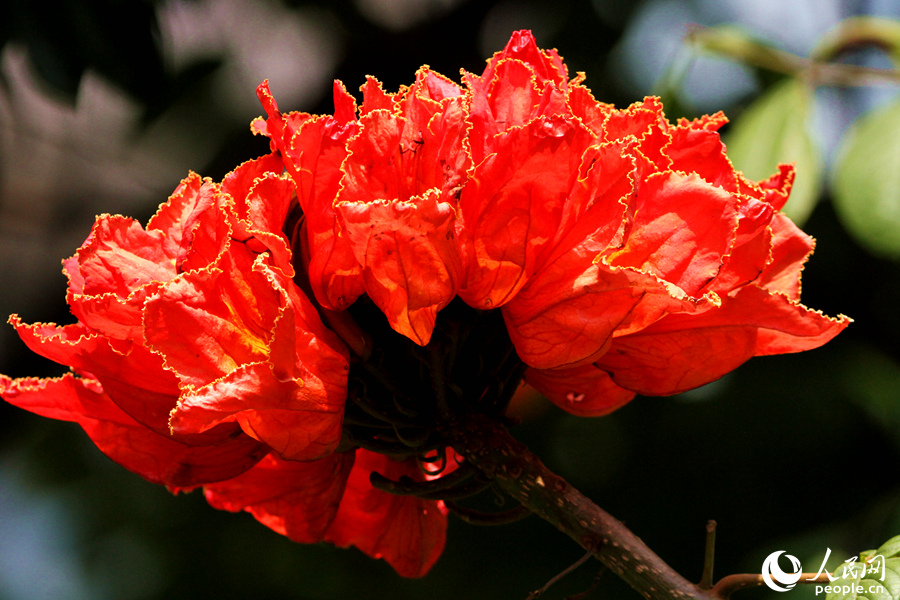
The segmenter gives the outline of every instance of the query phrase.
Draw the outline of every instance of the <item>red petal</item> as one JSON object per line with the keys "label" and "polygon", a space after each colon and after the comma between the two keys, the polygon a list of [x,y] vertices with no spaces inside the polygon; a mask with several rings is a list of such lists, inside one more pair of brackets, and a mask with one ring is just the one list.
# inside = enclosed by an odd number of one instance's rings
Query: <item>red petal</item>
{"label": "red petal", "polygon": [[442,75],[430,70],[427,66],[423,66],[416,72],[416,80],[409,90],[407,97],[417,97],[426,98],[437,102],[462,95],[463,92],[459,85]]}
{"label": "red petal", "polygon": [[671,161],[664,151],[671,142],[671,138],[668,132],[669,126],[664,116],[662,104],[658,98],[648,97],[642,102],[633,104],[624,110],[615,110],[610,113],[604,125],[605,137],[607,141],[623,140],[631,136],[639,141],[641,152],[661,171],[670,169]]}
{"label": "red petal", "polygon": [[420,345],[428,344],[438,311],[449,303],[456,293],[460,267],[452,232],[455,212],[449,204],[437,201],[437,191],[410,202],[341,203],[339,209],[358,260],[363,266],[367,293],[388,318],[393,328]]}
{"label": "red petal", "polygon": [[372,558],[383,558],[403,577],[421,577],[427,573],[442,553],[446,539],[446,510],[441,502],[424,500],[411,496],[399,496],[386,493],[371,486],[369,479],[371,472],[377,472],[394,481],[405,475],[421,482],[424,478],[415,461],[397,462],[385,456],[364,450],[356,450],[356,461],[350,475],[336,518],[326,533],[325,540],[342,547],[355,546]]}
{"label": "red petal", "polygon": [[720,111],[712,115],[705,115],[696,119],[690,120],[680,118],[678,122],[678,127],[688,127],[694,129],[703,129],[711,131],[716,131],[729,122],[728,118]]}
{"label": "red petal", "polygon": [[781,210],[788,200],[790,191],[794,183],[796,174],[793,164],[778,164],[779,172],[773,175],[767,180],[762,181],[758,184],[764,194],[764,199],[773,206],[775,210]]}
{"label": "red petal", "polygon": [[[625,221],[627,202],[633,194],[634,184],[635,158],[631,156],[632,149],[630,145],[618,143],[605,143],[590,147],[583,153],[577,178],[562,208],[559,227],[544,253],[539,256],[535,264],[536,276],[540,277],[540,271],[565,253],[574,252],[583,253],[591,259],[614,243],[614,237],[620,234]],[[580,273],[573,273],[573,280]]]}
{"label": "red petal", "polygon": [[326,530],[334,519],[354,460],[354,452],[329,455],[319,460],[308,462],[286,461],[270,454],[251,469],[236,477],[216,484],[205,486],[205,498],[214,508],[236,512],[243,510],[249,512],[261,523],[296,542],[303,543],[316,543],[322,541]]}
{"label": "red petal", "polygon": [[561,369],[527,369],[525,375],[526,381],[560,408],[572,414],[579,416],[593,417],[605,415],[621,407],[634,398],[635,393],[620,387],[613,382],[608,373],[592,365],[586,365],[580,367]]}
{"label": "red petal", "polygon": [[532,367],[544,369],[578,365],[595,359],[605,352],[616,330],[640,329],[666,313],[692,309],[692,302],[671,296],[668,286],[653,277],[629,269],[609,270],[600,265],[590,265],[590,258],[573,252],[546,268],[503,309],[510,337],[521,359]]}
{"label": "red petal", "polygon": [[291,281],[270,270],[258,259],[253,266],[223,264],[224,269],[185,274],[148,301],[146,312],[149,344],[166,358],[166,364],[178,374],[183,385],[195,388],[183,395],[169,422],[176,433],[202,432],[223,422],[238,421],[245,432],[266,443],[286,459],[311,460],[333,451],[340,438],[343,405],[346,394],[347,361],[337,349],[341,343],[324,328],[314,310]]}
{"label": "red petal", "polygon": [[758,280],[770,259],[772,243],[772,232],[769,226],[773,217],[773,209],[769,204],[752,198],[744,198],[739,207],[739,220],[734,245],[729,255],[725,257],[723,265],[715,279],[703,291],[711,290],[722,296],[726,295],[741,286]]}
{"label": "red petal", "polygon": [[493,79],[476,83],[470,78],[470,86],[474,88],[469,110],[472,127],[469,138],[474,163],[478,164],[493,151],[493,139],[495,135],[515,126],[524,125],[534,118],[541,95],[533,76],[533,71],[528,65],[516,60],[504,60],[498,64]]}
{"label": "red petal", "polygon": [[687,126],[680,126],[670,131],[672,141],[664,150],[672,161],[671,170],[689,173],[696,173],[709,183],[735,193],[738,189],[737,177],[730,161],[726,156],[725,147],[722,143],[719,134],[714,131]]}
{"label": "red petal", "polygon": [[705,182],[696,175],[686,175],[673,172],[652,174],[640,186],[634,204],[634,219],[623,248],[610,255],[606,262],[614,266],[631,266],[656,275],[665,280],[678,286],[690,295],[697,296],[702,288],[718,274],[724,256],[733,242],[738,221],[737,200],[729,193]]}
{"label": "red petal", "polygon": [[42,324],[24,325],[14,314],[10,319],[20,337],[31,350],[49,359],[81,371],[89,372],[104,385],[104,390],[119,407],[140,423],[163,435],[168,434],[168,413],[175,406],[179,393],[178,380],[172,373],[164,369],[162,359],[144,348],[129,342],[120,343],[94,334],[79,324],[60,327]]}
{"label": "red petal", "polygon": [[267,363],[245,364],[210,384],[184,395],[171,416],[172,430],[180,433],[201,432],[225,422],[237,421],[247,434],[266,443],[282,457],[289,460],[313,460],[332,453],[340,440],[344,398],[329,398],[326,390],[315,379],[279,381]]}
{"label": "red petal", "polygon": [[560,87],[564,87],[568,78],[567,68],[555,49],[541,50],[538,46],[532,32],[528,30],[520,30],[513,33],[505,48],[501,51],[496,53],[489,61],[483,76],[487,77],[499,63],[506,59],[517,59],[529,65],[534,71],[540,85],[549,80]]}
{"label": "red petal", "polygon": [[384,91],[381,82],[371,76],[367,76],[365,84],[359,88],[363,93],[363,103],[360,109],[360,118],[376,110],[384,110],[392,112],[398,99],[399,94],[389,94]]}
{"label": "red petal", "polygon": [[669,315],[641,331],[615,339],[609,351],[594,364],[610,373],[615,383],[630,390],[647,395],[667,395],[689,390],[719,378],[753,356],[803,351],[823,345],[846,327],[850,320],[845,317],[831,319],[794,302],[780,294],[772,294],[754,285],[747,285],[734,296],[723,298],[721,308],[712,308],[699,314],[679,314]]}
{"label": "red petal", "polygon": [[154,432],[138,423],[111,401],[97,382],[85,379],[79,379],[68,374],[58,379],[26,379],[12,380],[0,375],[0,395],[10,403],[45,417],[78,422],[101,451],[116,462],[152,482],[175,487],[188,487],[231,478],[251,468],[269,449],[247,436],[231,437],[223,444],[212,446],[191,446]]}
{"label": "red petal", "polygon": [[615,110],[614,105],[597,102],[589,89],[577,83],[570,86],[567,101],[573,115],[581,120],[598,138],[603,134],[605,121],[608,115]]}
{"label": "red petal", "polygon": [[77,291],[84,294],[94,294],[113,293],[124,298],[132,292],[149,283],[170,280],[177,274],[173,255],[167,254],[165,240],[166,234],[157,230],[145,231],[139,223],[131,219],[119,216],[102,215],[96,221],[86,244],[79,249],[76,255],[83,288]]}
{"label": "red petal", "polygon": [[290,244],[283,230],[294,193],[294,188],[289,178],[269,172],[255,179],[243,197],[235,197],[240,220],[235,227],[234,237],[244,242],[252,251],[261,253],[267,251],[271,254],[271,263],[289,277],[294,277]]}
{"label": "red petal", "polygon": [[355,98],[349,93],[343,83],[336,79],[333,84],[333,95],[335,108],[334,117],[339,123],[347,123],[356,120],[357,106]]}
{"label": "red petal", "polygon": [[231,196],[235,203],[238,217],[242,219],[248,219],[247,212],[248,208],[244,201],[256,183],[257,179],[271,175],[280,175],[283,170],[283,165],[280,157],[275,154],[269,154],[255,159],[246,161],[227,174],[223,179],[221,186],[221,191]]}
{"label": "red petal", "polygon": [[288,153],[299,201],[305,216],[311,254],[309,269],[310,282],[319,303],[330,310],[344,310],[364,292],[361,270],[345,237],[340,238],[334,207],[342,175],[341,166],[347,155],[346,141],[358,130],[354,122],[345,126],[332,119],[326,117],[305,122],[292,137]]}
{"label": "red petal", "polygon": [[153,285],[148,285],[143,289],[133,292],[126,300],[114,293],[87,296],[83,295],[71,294],[67,298],[72,313],[78,320],[82,324],[97,332],[114,339],[140,341],[143,333],[143,326],[141,318],[141,312],[144,300],[157,288]]}
{"label": "red petal", "polygon": [[770,224],[772,235],[771,257],[769,263],[763,271],[758,281],[759,285],[771,291],[784,294],[794,301],[799,301],[801,273],[805,263],[814,250],[815,244],[814,240],[803,232],[788,218],[781,213],[776,213]]}
{"label": "red petal", "polygon": [[538,119],[521,128],[516,128],[498,137],[496,144],[497,153],[490,156],[477,166],[460,199],[460,209],[463,223],[462,246],[466,277],[459,295],[474,308],[495,308],[507,303],[525,283],[528,275],[533,272],[536,258],[557,232],[566,199],[577,179],[583,153],[593,140],[593,136],[577,122],[553,117]]}
{"label": "red petal", "polygon": [[183,180],[166,202],[162,204],[157,212],[150,220],[147,227],[148,231],[157,230],[165,234],[162,242],[166,255],[174,258],[176,269],[180,267],[189,254],[196,251],[195,244],[195,231],[201,222],[211,220],[208,212],[215,207],[215,186],[208,180],[201,179],[199,175],[191,173],[189,177]]}
{"label": "red petal", "polygon": [[196,387],[203,386],[228,373],[239,365],[266,360],[275,323],[283,309],[284,299],[263,274],[253,269],[250,256],[239,247],[227,255],[217,268],[186,273],[168,284],[147,301],[145,309],[145,333],[148,346],[164,356],[168,367],[174,371],[184,385]]}

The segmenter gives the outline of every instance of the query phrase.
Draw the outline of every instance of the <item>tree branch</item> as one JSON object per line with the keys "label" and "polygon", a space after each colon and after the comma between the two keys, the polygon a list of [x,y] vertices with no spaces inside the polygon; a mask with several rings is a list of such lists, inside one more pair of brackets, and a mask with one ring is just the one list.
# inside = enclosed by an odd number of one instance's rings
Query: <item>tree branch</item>
{"label": "tree branch", "polygon": [[[717,598],[728,599],[732,593],[741,589],[760,586],[764,583],[762,574],[735,574],[727,576],[722,579],[711,589]],[[799,583],[809,584],[818,583],[830,583],[829,573],[814,574],[812,573],[802,573]]]}
{"label": "tree branch", "polygon": [[725,56],[749,65],[788,75],[805,77],[812,84],[822,86],[860,86],[880,84],[896,84],[900,79],[900,72],[896,69],[886,69],[867,67],[850,64],[827,62],[801,57],[757,41],[742,33],[733,29],[719,28],[698,28],[691,31],[686,38],[688,42],[701,49]]}
{"label": "tree branch", "polygon": [[721,596],[714,590],[703,589],[685,579],[670,567],[625,526],[544,466],[542,462],[502,426],[486,416],[473,414],[453,422],[445,431],[445,435],[456,451],[520,503],[568,535],[646,598],[721,600]]}

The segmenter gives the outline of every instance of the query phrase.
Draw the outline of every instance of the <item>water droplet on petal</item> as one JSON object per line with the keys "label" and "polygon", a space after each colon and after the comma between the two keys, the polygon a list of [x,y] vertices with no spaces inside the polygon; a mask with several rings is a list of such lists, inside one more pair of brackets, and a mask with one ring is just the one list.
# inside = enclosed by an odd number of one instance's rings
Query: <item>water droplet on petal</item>
{"label": "water droplet on petal", "polygon": [[566,396],[566,400],[571,403],[578,403],[582,402],[585,398],[585,393],[580,393],[569,391]]}

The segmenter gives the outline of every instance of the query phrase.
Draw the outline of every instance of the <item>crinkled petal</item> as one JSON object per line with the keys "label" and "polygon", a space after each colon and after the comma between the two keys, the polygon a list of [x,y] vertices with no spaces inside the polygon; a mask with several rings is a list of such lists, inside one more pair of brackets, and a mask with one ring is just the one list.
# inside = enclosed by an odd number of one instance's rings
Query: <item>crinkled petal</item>
{"label": "crinkled petal", "polygon": [[222,240],[227,234],[227,227],[215,209],[214,185],[194,174],[185,179],[151,219],[146,231],[135,221],[121,217],[102,216],[96,222],[90,236],[74,256],[64,261],[64,271],[69,279],[68,301],[72,311],[81,323],[98,332],[116,339],[142,340],[141,312],[145,299],[155,291],[160,284],[173,278],[185,267],[203,266],[218,256]]}
{"label": "crinkled petal", "polygon": [[294,188],[289,177],[268,172],[253,181],[250,189],[237,201],[238,219],[233,236],[246,244],[248,249],[256,253],[269,252],[271,256],[271,263],[289,277],[294,276],[290,243],[282,230],[294,195]]}
{"label": "crinkled petal", "polygon": [[244,364],[216,381],[183,396],[176,409],[172,411],[170,423],[173,431],[180,433],[201,432],[225,422],[237,422],[246,433],[268,445],[283,458],[290,460],[313,460],[333,452],[340,440],[343,411],[343,398],[330,397],[319,381],[288,380],[280,382],[268,363]]}
{"label": "crinkled petal", "polygon": [[346,141],[358,130],[355,122],[344,124],[326,117],[306,121],[291,137],[289,148],[285,151],[295,183],[299,202],[304,212],[310,252],[309,277],[315,296],[323,306],[332,310],[344,310],[365,292],[360,268],[345,236],[341,236],[335,214],[334,203],[343,173],[340,168],[347,155]]}
{"label": "crinkled petal", "polygon": [[269,154],[258,158],[246,161],[227,174],[222,180],[221,191],[229,195],[235,201],[238,217],[247,220],[249,207],[245,200],[255,185],[257,180],[268,175],[280,175],[283,170],[283,164],[281,158],[275,154]]}
{"label": "crinkled petal", "polygon": [[653,277],[630,269],[610,269],[601,264],[591,264],[590,257],[573,252],[548,266],[502,310],[510,337],[521,359],[532,367],[543,369],[573,366],[594,360],[606,351],[614,333],[628,328],[637,329],[651,323],[664,314],[693,309],[692,300],[674,296],[669,286]]}
{"label": "crinkled petal", "polygon": [[203,432],[224,422],[238,422],[246,433],[264,442],[286,459],[310,461],[334,450],[340,437],[348,364],[335,335],[325,329],[314,309],[288,278],[266,267],[261,256],[254,264],[186,274],[148,302],[145,320],[153,326],[149,341],[179,375],[187,390],[172,413],[170,424],[175,433]]}
{"label": "crinkled petal", "polygon": [[698,128],[687,125],[682,125],[669,131],[672,139],[665,151],[672,162],[670,169],[687,173],[696,173],[709,183],[730,192],[738,192],[737,176],[730,161],[726,155],[725,147],[716,131],[705,128]]}
{"label": "crinkled petal", "polygon": [[80,324],[61,326],[50,324],[25,325],[14,314],[9,320],[23,341],[32,351],[58,363],[69,366],[79,371],[90,373],[103,384],[104,390],[119,407],[140,423],[163,435],[168,434],[168,412],[175,406],[179,393],[178,381],[174,374],[164,369],[162,359],[146,349],[131,342],[116,343],[92,332]]}
{"label": "crinkled petal", "polygon": [[386,315],[394,329],[420,345],[428,344],[438,311],[449,303],[456,293],[461,268],[453,237],[452,229],[455,212],[449,204],[438,201],[438,192],[434,190],[423,198],[408,202],[343,203],[338,206],[358,260],[362,265],[367,294]]}
{"label": "crinkled petal", "polygon": [[787,217],[783,213],[778,213],[773,216],[770,226],[772,238],[770,260],[761,273],[758,284],[771,291],[784,294],[794,301],[799,301],[801,288],[801,274],[805,263],[814,250],[815,244],[814,240],[802,231]]}
{"label": "crinkled petal", "polygon": [[[215,186],[209,179],[204,179],[192,172],[188,177],[183,180],[166,202],[162,204],[157,212],[149,221],[147,227],[147,231],[161,231],[164,235],[163,246],[167,255],[173,258],[176,270],[181,270],[189,256],[200,254],[214,259],[218,254],[219,245],[215,239],[199,235],[197,230],[217,220],[214,209],[216,204],[215,193]],[[199,267],[198,262],[195,257],[193,264]]]}
{"label": "crinkled petal", "polygon": [[[538,256],[535,263],[536,277],[545,268],[566,253],[577,252],[591,258],[605,251],[612,245],[618,243],[626,218],[629,200],[634,191],[635,158],[630,155],[631,145],[619,143],[606,143],[587,148],[582,156],[577,179],[570,190],[562,208],[558,230],[547,245],[547,249]],[[572,273],[574,279],[581,273]]]}
{"label": "crinkled petal", "polygon": [[416,81],[410,88],[407,98],[412,97],[426,98],[438,102],[449,98],[453,98],[463,94],[462,88],[457,84],[439,73],[433,71],[425,65],[416,72]]}
{"label": "crinkled petal", "polygon": [[342,166],[344,174],[338,202],[371,202],[377,200],[406,200],[434,189],[440,190],[443,198],[448,199],[464,181],[468,163],[468,156],[462,144],[466,126],[461,99],[450,99],[440,103],[417,95],[404,100],[402,116],[381,109],[367,114],[360,119],[360,132],[346,144],[349,156]]}
{"label": "crinkled petal", "polygon": [[845,317],[832,319],[792,301],[782,294],[770,293],[754,285],[747,285],[733,296],[722,299],[721,307],[708,309],[700,314],[672,314],[638,332],[616,338],[608,352],[595,362],[598,367],[609,372],[616,384],[638,393],[650,395],[669,395],[698,387],[716,379],[736,368],[753,356],[797,352],[818,347],[830,340],[847,326],[850,320]]}
{"label": "crinkled petal", "polygon": [[274,288],[265,275],[252,268],[252,257],[238,249],[219,263],[221,267],[186,273],[165,286],[146,302],[145,309],[146,344],[165,358],[166,365],[177,374],[183,385],[197,387],[205,385],[244,364],[266,360],[276,321],[284,307],[282,293]]}
{"label": "crinkled petal", "polygon": [[611,111],[608,115],[603,127],[605,141],[625,140],[630,137],[637,140],[642,154],[654,164],[657,170],[664,171],[671,169],[671,161],[664,149],[669,146],[671,142],[669,127],[664,115],[661,101],[654,97],[647,97],[641,102],[635,103],[623,110]]}
{"label": "crinkled petal", "polygon": [[581,120],[598,138],[602,137],[604,124],[608,115],[616,109],[613,105],[597,102],[588,88],[580,84],[582,80],[576,79],[570,86],[567,101],[573,115]]}
{"label": "crinkled petal", "polygon": [[377,472],[395,481],[404,475],[420,482],[425,478],[414,461],[397,462],[385,456],[364,450],[357,450],[355,463],[349,477],[337,515],[325,535],[325,540],[342,547],[354,546],[373,558],[383,558],[403,577],[421,577],[427,573],[442,553],[446,541],[447,511],[442,502],[425,500],[412,496],[393,495],[374,488],[369,481],[370,473]]}
{"label": "crinkled petal", "polygon": [[512,127],[525,125],[536,116],[536,108],[541,98],[541,92],[537,85],[533,70],[520,60],[505,60],[498,64],[491,81],[477,81],[473,78],[469,78],[469,84],[474,90],[469,111],[469,118],[472,125],[469,138],[474,163],[478,164],[493,150],[493,138],[498,134]]}
{"label": "crinkled petal", "polygon": [[476,167],[460,199],[462,225],[461,238],[465,275],[459,294],[469,305],[480,309],[496,308],[508,302],[523,285],[533,270],[537,257],[556,233],[566,199],[578,176],[582,155],[594,138],[581,124],[555,117],[539,118],[522,128],[516,128],[498,137],[497,151]]}
{"label": "crinkled petal", "polygon": [[720,295],[725,295],[750,282],[757,282],[771,258],[772,232],[769,226],[774,216],[773,208],[769,204],[746,196],[739,206],[739,220],[734,243],[730,252],[724,259],[722,267],[717,275],[704,289],[714,291]]}
{"label": "crinkled petal", "polygon": [[489,60],[485,71],[482,76],[489,79],[496,67],[506,59],[517,59],[530,66],[535,73],[539,83],[551,82],[562,88],[566,85],[568,77],[568,69],[555,49],[545,50],[540,49],[531,31],[527,30],[520,30],[512,33],[510,39],[503,50],[494,54]]}
{"label": "crinkled petal", "polygon": [[357,104],[355,99],[347,90],[343,83],[336,79],[333,83],[333,96],[335,109],[334,114],[334,118],[340,123],[345,123],[356,120],[357,116]]}
{"label": "crinkled petal", "polygon": [[171,279],[177,274],[175,256],[167,253],[164,243],[166,234],[158,230],[146,230],[135,220],[120,216],[103,215],[98,218],[86,243],[77,252],[79,274],[84,285],[79,293],[92,294],[114,293],[121,297],[127,297],[130,293],[147,284]]}
{"label": "crinkled petal", "polygon": [[366,83],[359,87],[363,94],[363,103],[360,109],[360,118],[376,110],[384,110],[392,113],[402,96],[402,91],[395,94],[385,92],[381,83],[374,77],[370,76],[366,76]]}
{"label": "crinkled petal", "polygon": [[287,461],[270,454],[245,473],[223,482],[205,486],[205,496],[210,505],[221,510],[249,512],[261,523],[296,542],[303,543],[316,543],[322,541],[337,512],[347,479],[354,462],[354,452],[332,454],[321,459],[309,462]]}
{"label": "crinkled petal", "polygon": [[621,407],[634,398],[635,393],[616,385],[607,373],[592,365],[585,365],[580,367],[556,369],[526,369],[525,380],[560,408],[577,416],[593,417],[605,415]]}
{"label": "crinkled petal", "polygon": [[615,266],[631,266],[656,275],[662,279],[676,285],[691,295],[699,295],[700,290],[719,273],[725,255],[733,243],[738,222],[737,200],[725,190],[709,184],[696,175],[686,175],[673,172],[664,172],[651,175],[639,186],[634,204],[634,216],[624,246],[608,257],[607,262]]}
{"label": "crinkled petal", "polygon": [[88,379],[80,379],[68,374],[58,379],[24,379],[12,380],[0,375],[0,394],[7,402],[46,417],[79,423],[98,448],[112,460],[152,482],[174,487],[189,487],[232,478],[252,467],[268,452],[268,448],[248,436],[239,435],[226,442],[212,446],[192,446],[155,432],[138,423],[116,405],[106,394],[98,382]]}

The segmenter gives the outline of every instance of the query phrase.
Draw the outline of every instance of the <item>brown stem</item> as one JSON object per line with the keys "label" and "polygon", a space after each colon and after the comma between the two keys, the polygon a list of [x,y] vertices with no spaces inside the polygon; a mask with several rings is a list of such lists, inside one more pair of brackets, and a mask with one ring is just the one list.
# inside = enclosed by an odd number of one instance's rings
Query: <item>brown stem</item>
{"label": "brown stem", "polygon": [[[760,574],[735,574],[724,577],[711,589],[716,597],[723,599],[729,598],[732,593],[741,589],[760,586],[764,584],[763,576]],[[818,583],[830,583],[829,573],[814,574],[810,573],[802,573],[800,577],[799,583],[809,584]]]}
{"label": "brown stem", "polygon": [[542,462],[522,444],[513,438],[505,428],[485,415],[473,414],[452,423],[445,433],[454,449],[517,501],[571,537],[646,598],[695,599],[710,600],[723,598],[711,590],[705,590],[685,579],[670,567],[625,526],[544,466]]}
{"label": "brown stem", "polygon": [[865,16],[845,18],[839,25],[821,38],[811,53],[810,58],[816,61],[830,61],[845,53],[859,48],[870,47],[878,48],[888,53],[896,64],[900,47],[900,25],[896,20]]}
{"label": "brown stem", "polygon": [[714,556],[715,554],[715,536],[717,523],[713,519],[707,522],[706,533],[707,531],[706,539],[703,570],[699,586],[704,589],[709,589],[713,587]]}
{"label": "brown stem", "polygon": [[548,581],[545,585],[531,593],[525,600],[535,600],[545,592],[555,583],[564,578],[591,558],[593,552],[589,551],[584,556]]}
{"label": "brown stem", "polygon": [[747,36],[731,30],[696,28],[688,34],[687,40],[702,49],[732,58],[743,63],[787,75],[800,76],[814,85],[823,86],[860,86],[889,83],[895,85],[900,78],[900,72],[896,69],[882,69],[848,64],[827,62],[801,57],[756,41]]}

